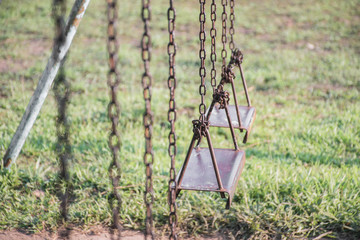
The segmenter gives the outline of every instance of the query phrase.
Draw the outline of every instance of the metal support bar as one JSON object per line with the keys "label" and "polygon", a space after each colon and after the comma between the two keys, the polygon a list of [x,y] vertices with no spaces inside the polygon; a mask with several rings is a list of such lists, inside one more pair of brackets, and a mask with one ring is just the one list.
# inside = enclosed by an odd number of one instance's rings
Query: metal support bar
{"label": "metal support bar", "polygon": [[241,132],[242,132],[241,126],[242,127],[241,119],[240,115],[238,102],[237,97],[234,81],[231,77],[231,83],[233,94],[235,106],[236,111],[238,120],[239,127]]}
{"label": "metal support bar", "polygon": [[226,103],[225,108],[227,119],[228,120],[231,133],[232,136],[235,149],[235,150],[239,150],[235,134],[234,129],[232,124],[231,119],[228,108],[228,106]]}
{"label": "metal support bar", "polygon": [[248,93],[247,85],[243,72],[241,64],[239,62],[238,66],[240,71],[241,76],[244,89],[248,105],[249,108],[251,105],[250,99]]}
{"label": "metal support bar", "polygon": [[[219,171],[218,165],[217,164],[215,155],[212,143],[208,129],[205,130],[205,131],[208,144],[209,149],[211,156],[212,162],[214,167],[215,173],[217,180],[219,188],[220,191],[224,191],[224,190],[221,178]],[[224,196],[222,195],[221,195],[222,197]]]}
{"label": "metal support bar", "polygon": [[76,0],[73,6],[66,24],[65,40],[61,46],[54,46],[52,54],[48,61],[45,69],[43,72],[36,89],[27,107],[20,123],[14,135],[3,159],[4,168],[9,169],[16,160],[31,129],[37,117],[46,98],[59,69],[69,49],[81,20],[83,17],[90,1],[91,0]]}
{"label": "metal support bar", "polygon": [[[189,147],[184,163],[180,171],[179,180],[177,182],[177,186],[180,186],[181,186],[182,180],[190,158],[195,144],[196,138],[195,134],[194,134]],[[180,189],[177,187],[177,191],[176,195],[177,197],[180,192]]]}

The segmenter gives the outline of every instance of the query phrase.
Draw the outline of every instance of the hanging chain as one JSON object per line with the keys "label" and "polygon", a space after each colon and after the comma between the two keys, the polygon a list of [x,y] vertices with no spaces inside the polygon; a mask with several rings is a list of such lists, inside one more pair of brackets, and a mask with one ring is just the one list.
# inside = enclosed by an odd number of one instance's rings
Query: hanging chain
{"label": "hanging chain", "polygon": [[226,27],[227,21],[227,13],[226,8],[227,4],[227,0],[222,0],[223,11],[222,14],[222,43],[223,47],[221,52],[222,60],[222,69],[224,73],[226,66],[227,51],[226,49],[227,35],[226,31],[227,25]]}
{"label": "hanging chain", "polygon": [[[56,121],[57,143],[56,148],[60,165],[60,180],[64,181],[65,189],[60,191],[61,199],[61,209],[60,209],[62,218],[66,221],[67,219],[67,213],[69,194],[70,177],[68,170],[69,162],[71,159],[71,147],[69,137],[70,127],[67,115],[67,111],[70,95],[70,83],[66,79],[64,67],[65,66],[61,65],[58,77],[55,79],[54,88],[55,97],[57,102],[58,114]],[[55,32],[54,49],[53,54],[57,54],[60,46],[65,40],[65,20],[64,18],[66,10],[66,0],[54,0],[53,3],[52,14],[55,24]],[[52,57],[57,58],[55,55]]]}
{"label": "hanging chain", "polygon": [[60,67],[59,74],[54,84],[54,88],[55,96],[57,103],[58,111],[58,115],[56,120],[57,140],[57,144],[56,148],[59,160],[60,160],[60,179],[64,181],[65,187],[65,192],[61,193],[62,197],[61,208],[61,214],[63,219],[67,221],[67,214],[68,200],[70,179],[69,172],[68,173],[69,162],[71,159],[71,147],[69,138],[69,134],[70,126],[68,120],[67,114],[67,110],[69,102],[70,92],[70,83],[66,80],[64,67]]}
{"label": "hanging chain", "polygon": [[200,118],[201,122],[205,122],[205,118],[206,106],[204,100],[204,98],[206,94],[206,89],[205,80],[206,74],[205,61],[206,57],[205,42],[206,38],[205,25],[206,18],[205,11],[205,0],[199,0],[200,4],[200,12],[199,16],[200,28],[199,36],[200,42],[200,47],[199,56],[201,61],[201,65],[199,70],[199,74],[201,79],[201,83],[199,87],[199,92],[201,96],[201,102],[199,106],[199,108]]}
{"label": "hanging chain", "polygon": [[168,120],[170,124],[170,132],[168,137],[169,141],[168,152],[171,160],[170,173],[170,179],[168,183],[168,200],[170,211],[169,218],[170,234],[169,239],[177,239],[176,230],[177,221],[176,204],[176,178],[175,159],[177,151],[176,140],[175,125],[176,117],[176,113],[175,92],[177,81],[175,73],[175,57],[176,53],[175,34],[175,27],[176,13],[173,4],[173,0],[169,0],[170,5],[167,13],[168,21],[169,42],[168,45],[169,65],[169,69],[168,86],[170,93],[169,107],[168,114]]}
{"label": "hanging chain", "polygon": [[144,73],[142,76],[143,93],[145,102],[145,112],[143,118],[143,122],[145,130],[145,146],[144,163],[146,167],[146,177],[144,199],[146,206],[146,215],[145,224],[146,228],[145,235],[145,239],[154,239],[155,237],[153,230],[153,219],[152,208],[154,201],[153,178],[152,174],[154,159],[153,149],[152,142],[152,136],[153,114],[151,111],[152,81],[152,77],[149,71],[149,64],[151,57],[151,38],[149,32],[149,23],[151,16],[150,4],[150,0],[142,0],[142,10],[141,14],[144,25],[144,31],[141,42],[142,58],[144,65]]}
{"label": "hanging chain", "polygon": [[120,79],[117,69],[118,50],[119,46],[117,39],[116,27],[117,21],[117,0],[107,0],[107,12],[108,24],[107,33],[108,37],[107,42],[107,46],[109,57],[109,71],[107,77],[107,83],[110,89],[110,101],[108,105],[108,116],[112,124],[111,131],[108,142],[112,155],[112,160],[109,169],[109,174],[113,187],[113,193],[109,196],[110,207],[112,208],[113,222],[115,228],[116,226],[120,238],[121,226],[119,220],[119,213],[121,208],[122,200],[118,191],[119,183],[121,176],[121,167],[118,159],[121,145],[120,136],[117,128],[120,114],[120,106],[117,97],[117,91]]}
{"label": "hanging chain", "polygon": [[211,9],[211,17],[212,27],[210,31],[211,41],[211,52],[210,59],[212,64],[211,75],[211,85],[214,93],[216,86],[216,68],[215,64],[217,59],[216,50],[216,39],[217,31],[215,26],[216,20],[216,8],[217,8],[215,0],[212,0]]}
{"label": "hanging chain", "polygon": [[235,2],[234,0],[230,0],[230,29],[229,27],[230,39],[229,46],[231,51],[233,51],[235,47],[234,40],[235,28],[234,30],[235,16],[234,8]]}

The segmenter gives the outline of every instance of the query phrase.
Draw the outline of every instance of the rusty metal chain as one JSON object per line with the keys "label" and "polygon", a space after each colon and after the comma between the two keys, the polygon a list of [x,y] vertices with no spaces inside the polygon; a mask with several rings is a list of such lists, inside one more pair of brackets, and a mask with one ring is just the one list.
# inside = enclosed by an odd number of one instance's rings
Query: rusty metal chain
{"label": "rusty metal chain", "polygon": [[242,64],[243,60],[244,57],[242,52],[238,48],[234,48],[236,49],[233,49],[231,56],[230,63],[229,61],[229,67],[231,67],[230,65],[237,65]]}
{"label": "rusty metal chain", "polygon": [[206,87],[205,83],[206,71],[205,62],[206,56],[205,43],[206,39],[205,24],[206,20],[205,9],[205,0],[199,0],[200,6],[200,12],[199,16],[200,28],[199,36],[200,42],[200,47],[199,56],[201,61],[201,65],[199,70],[199,74],[201,79],[201,83],[199,87],[199,93],[201,97],[201,102],[199,106],[200,119],[203,123],[204,122],[206,117],[205,118],[206,107],[204,99],[206,94]]}
{"label": "rusty metal chain", "polygon": [[211,52],[210,59],[212,64],[211,73],[211,85],[214,93],[216,86],[216,66],[215,66],[217,58],[216,51],[216,40],[217,30],[215,25],[216,21],[216,7],[217,9],[216,1],[214,0],[212,0],[211,9],[211,17],[212,27],[210,31],[211,41]]}
{"label": "rusty metal chain", "polygon": [[142,0],[142,9],[141,14],[144,25],[144,31],[141,42],[142,59],[144,64],[144,72],[142,76],[143,94],[145,102],[145,112],[143,116],[143,122],[145,130],[145,146],[144,163],[146,167],[146,176],[144,198],[145,203],[146,207],[145,232],[145,239],[155,239],[155,235],[153,229],[153,217],[152,208],[154,201],[153,178],[152,173],[154,160],[154,156],[152,143],[153,119],[153,114],[151,110],[152,82],[152,77],[149,71],[149,64],[151,57],[151,38],[149,32],[149,23],[151,16],[150,4],[150,0]]}
{"label": "rusty metal chain", "polygon": [[221,52],[222,60],[222,68],[223,72],[224,72],[226,65],[227,52],[226,48],[227,38],[227,13],[226,8],[227,4],[227,0],[222,0],[223,11],[222,14],[222,37],[221,39],[223,47]]}
{"label": "rusty metal chain", "polygon": [[218,88],[223,87],[222,85],[229,83],[231,83],[234,78],[235,80],[235,73],[233,71],[234,65],[230,62],[224,69],[224,70],[221,75],[221,81],[218,87]]}
{"label": "rusty metal chain", "polygon": [[192,121],[193,127],[193,131],[195,139],[199,139],[206,135],[206,129],[210,128],[209,127],[209,121],[194,120]]}
{"label": "rusty metal chain", "polygon": [[58,155],[60,166],[60,180],[64,181],[65,187],[65,192],[60,192],[62,202],[61,203],[61,214],[63,219],[67,220],[67,214],[69,191],[70,177],[68,172],[69,166],[69,162],[71,159],[71,146],[69,138],[70,126],[67,115],[67,110],[69,102],[70,92],[70,83],[66,80],[64,67],[61,67],[58,76],[55,81],[54,86],[55,97],[57,102],[58,114],[56,120],[57,141],[56,150]]}
{"label": "rusty metal chain", "polygon": [[112,212],[114,227],[118,229],[119,238],[121,234],[121,227],[119,219],[119,213],[121,208],[122,200],[119,192],[118,191],[119,183],[121,176],[121,166],[118,160],[121,144],[120,136],[118,130],[118,126],[120,114],[120,105],[117,99],[117,94],[118,86],[120,83],[120,78],[117,69],[118,50],[119,46],[117,38],[116,26],[117,22],[117,0],[107,0],[107,16],[108,20],[107,35],[107,48],[109,56],[109,71],[107,77],[107,83],[110,89],[110,101],[108,105],[108,116],[111,121],[111,132],[108,141],[109,147],[112,153],[112,160],[108,170],[113,187],[113,192],[109,197],[109,201]]}
{"label": "rusty metal chain", "polygon": [[[60,180],[65,186],[65,190],[59,190],[60,199],[61,199],[60,209],[62,218],[66,221],[67,219],[68,201],[70,193],[69,187],[70,183],[70,176],[68,170],[69,166],[69,162],[71,159],[71,146],[69,138],[70,126],[67,115],[67,109],[69,104],[70,92],[70,84],[67,80],[65,74],[64,66],[61,65],[59,73],[54,84],[54,91],[57,104],[58,112],[56,120],[57,143],[56,148],[60,166],[60,175],[59,173]],[[53,54],[58,54],[59,47],[65,40],[65,24],[66,0],[54,0],[52,7],[52,16],[55,23],[55,30],[54,49]],[[69,237],[69,232],[66,232],[64,236]],[[55,58],[58,56],[52,56]]]}
{"label": "rusty metal chain", "polygon": [[235,15],[234,8],[235,2],[234,0],[230,0],[230,14],[229,19],[230,17],[230,29],[229,27],[230,38],[229,47],[231,51],[233,51],[235,47],[234,40],[235,28],[234,30],[235,19]]}
{"label": "rusty metal chain", "polygon": [[225,109],[225,107],[229,104],[230,96],[229,92],[224,90],[223,88],[216,88],[214,94],[214,99],[218,104],[219,102],[219,109]]}
{"label": "rusty metal chain", "polygon": [[170,234],[169,239],[177,239],[176,230],[177,221],[176,204],[176,178],[175,159],[177,151],[175,127],[176,116],[177,112],[176,113],[175,91],[177,83],[175,72],[175,57],[176,53],[175,34],[175,28],[176,12],[173,4],[173,0],[169,0],[170,5],[167,13],[168,21],[169,42],[167,51],[169,56],[169,69],[168,86],[170,93],[169,107],[168,114],[168,120],[170,124],[170,132],[168,137],[169,141],[168,152],[171,160],[170,173],[170,179],[168,183],[168,200],[170,213],[169,218]]}

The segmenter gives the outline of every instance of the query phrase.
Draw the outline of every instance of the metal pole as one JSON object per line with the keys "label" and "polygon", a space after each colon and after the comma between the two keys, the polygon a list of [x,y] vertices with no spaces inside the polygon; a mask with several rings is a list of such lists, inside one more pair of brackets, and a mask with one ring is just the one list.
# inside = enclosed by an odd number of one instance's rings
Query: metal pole
{"label": "metal pole", "polygon": [[248,105],[249,108],[251,105],[250,98],[249,98],[247,85],[243,72],[241,64],[239,63],[238,65],[240,72],[242,80],[245,93]]}
{"label": "metal pole", "polygon": [[[217,179],[218,185],[220,191],[224,191],[225,190],[223,187],[223,186],[219,170],[217,163],[215,154],[211,139],[210,134],[208,129],[205,130],[207,140],[208,142],[209,151],[211,156],[212,161],[215,173]],[[225,197],[224,193],[221,193],[221,197],[223,198]]]}
{"label": "metal pole", "polygon": [[38,115],[52,85],[54,78],[55,78],[60,66],[68,51],[75,35],[80,22],[84,15],[90,1],[91,0],[76,0],[71,11],[66,25],[65,40],[60,46],[54,46],[52,54],[48,61],[47,65],[39,81],[36,89],[27,107],[20,123],[14,135],[3,159],[4,168],[9,169],[16,160],[31,129]]}

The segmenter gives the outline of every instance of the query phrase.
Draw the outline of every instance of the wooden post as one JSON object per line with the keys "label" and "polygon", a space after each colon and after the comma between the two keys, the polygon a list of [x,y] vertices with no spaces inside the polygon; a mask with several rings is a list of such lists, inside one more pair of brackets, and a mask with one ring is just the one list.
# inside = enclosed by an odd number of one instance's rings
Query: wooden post
{"label": "wooden post", "polygon": [[65,40],[61,45],[53,47],[53,51],[51,56],[48,60],[45,70],[43,72],[36,89],[27,107],[20,123],[12,139],[3,159],[4,168],[9,169],[16,160],[31,129],[36,119],[47,96],[53,82],[56,76],[60,66],[68,51],[75,35],[80,22],[84,15],[90,1],[91,0],[76,0],[73,6],[66,24]]}

